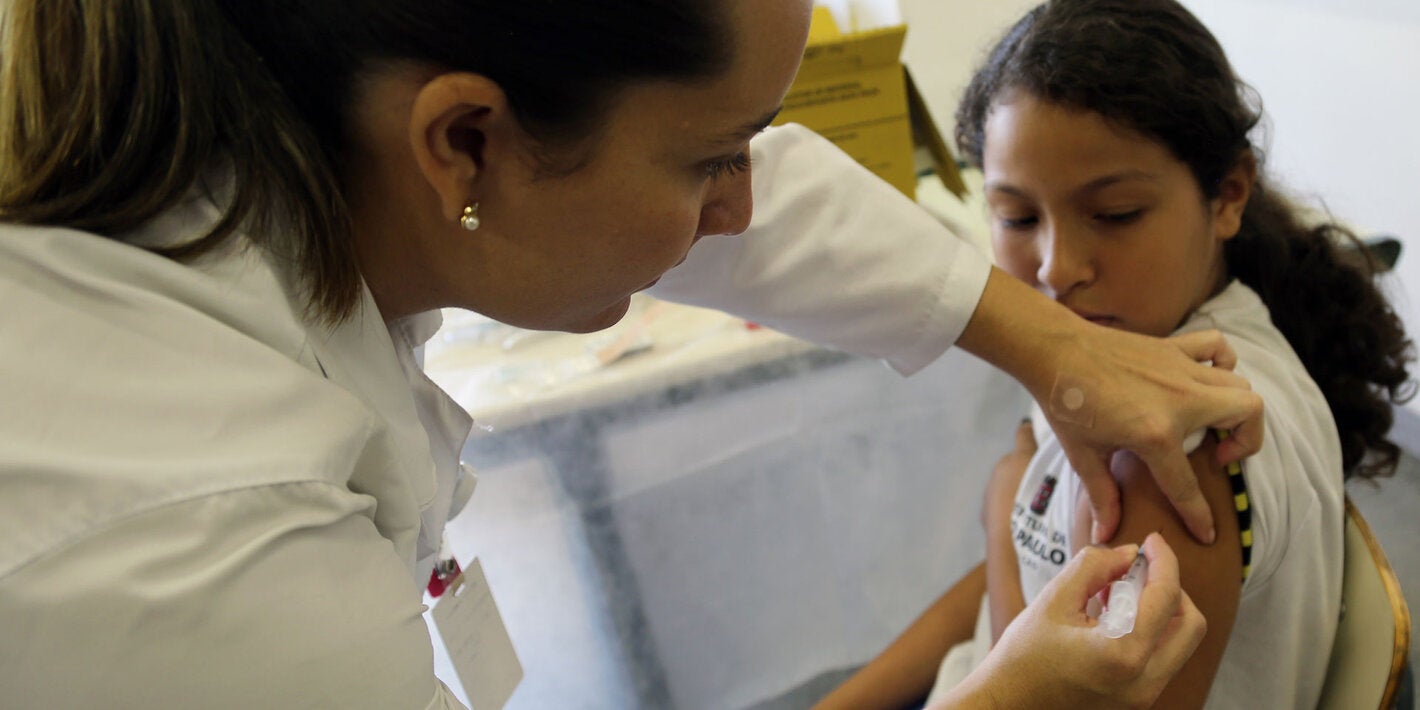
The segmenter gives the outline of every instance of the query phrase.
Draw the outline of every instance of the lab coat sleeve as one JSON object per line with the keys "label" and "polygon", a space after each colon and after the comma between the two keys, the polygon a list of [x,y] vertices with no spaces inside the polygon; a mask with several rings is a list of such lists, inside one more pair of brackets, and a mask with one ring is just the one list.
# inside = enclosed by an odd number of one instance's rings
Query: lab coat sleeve
{"label": "lab coat sleeve", "polygon": [[420,597],[389,541],[380,536],[367,515],[373,500],[322,482],[273,485],[200,497],[132,516],[0,579],[0,625],[6,638],[0,645],[0,684],[8,708],[112,707],[131,708],[460,708],[464,707],[434,675],[431,643]]}
{"label": "lab coat sleeve", "polygon": [[695,245],[685,262],[665,276],[651,294],[664,299],[723,310],[792,335],[857,354],[882,358],[904,375],[914,372],[940,356],[963,332],[983,292],[990,272],[990,260],[918,206],[823,138],[800,126],[791,125],[767,131],[752,144],[755,213],[748,231],[737,237],[707,237]]}

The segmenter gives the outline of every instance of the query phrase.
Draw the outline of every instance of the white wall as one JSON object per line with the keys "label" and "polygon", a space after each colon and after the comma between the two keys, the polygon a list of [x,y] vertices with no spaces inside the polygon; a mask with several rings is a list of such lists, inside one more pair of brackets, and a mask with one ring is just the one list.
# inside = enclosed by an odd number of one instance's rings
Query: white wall
{"label": "white wall", "polygon": [[904,17],[909,29],[903,56],[949,142],[957,100],[986,51],[1006,28],[1027,10],[1037,4],[1038,0],[900,0]]}
{"label": "white wall", "polygon": [[[1365,230],[1396,234],[1406,245],[1391,285],[1396,305],[1413,336],[1420,336],[1420,154],[1420,3],[1415,0],[1182,0],[1219,37],[1240,76],[1260,92],[1271,124],[1268,158],[1272,176],[1301,195],[1324,203],[1334,215]],[[903,14],[910,27],[904,58],[917,78],[943,131],[951,131],[956,100],[987,47],[1036,0],[902,0]]]}
{"label": "white wall", "polygon": [[1272,124],[1270,168],[1288,186],[1324,203],[1338,217],[1366,229],[1397,234],[1407,246],[1395,273],[1393,298],[1412,335],[1420,335],[1420,199],[1416,199],[1420,156],[1420,4],[1410,0],[1250,0],[1189,0],[1190,7],[1212,28],[1228,50],[1238,73],[1259,91]]}

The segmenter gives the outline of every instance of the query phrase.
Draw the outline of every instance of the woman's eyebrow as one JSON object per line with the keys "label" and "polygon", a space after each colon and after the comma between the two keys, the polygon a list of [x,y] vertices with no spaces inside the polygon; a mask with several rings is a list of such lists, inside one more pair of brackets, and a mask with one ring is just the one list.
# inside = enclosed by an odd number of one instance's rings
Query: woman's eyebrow
{"label": "woman's eyebrow", "polygon": [[718,144],[736,144],[744,142],[761,132],[773,122],[784,107],[781,105],[757,119],[743,125],[738,128],[715,139],[714,142]]}

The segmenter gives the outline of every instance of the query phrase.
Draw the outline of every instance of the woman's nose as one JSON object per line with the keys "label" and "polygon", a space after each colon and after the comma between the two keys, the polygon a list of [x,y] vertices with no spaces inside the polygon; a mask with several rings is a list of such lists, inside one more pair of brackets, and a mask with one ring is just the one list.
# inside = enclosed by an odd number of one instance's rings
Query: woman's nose
{"label": "woman's nose", "polygon": [[722,176],[714,185],[701,212],[700,219],[697,229],[697,236],[738,235],[748,229],[753,214],[752,179],[750,171],[746,170],[738,174]]}
{"label": "woman's nose", "polygon": [[1071,233],[1057,226],[1053,226],[1041,235],[1041,260],[1036,281],[1050,290],[1052,296],[1057,297],[1092,281],[1094,277],[1094,265],[1091,256],[1087,237]]}

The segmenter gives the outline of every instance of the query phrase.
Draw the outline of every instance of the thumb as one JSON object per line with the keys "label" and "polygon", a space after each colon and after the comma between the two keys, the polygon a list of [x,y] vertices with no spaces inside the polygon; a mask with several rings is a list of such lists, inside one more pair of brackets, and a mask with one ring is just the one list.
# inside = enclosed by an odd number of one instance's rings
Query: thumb
{"label": "thumb", "polygon": [[1227,438],[1223,439],[1219,444],[1216,452],[1219,462],[1224,464],[1234,462],[1256,453],[1261,447],[1265,433],[1265,419],[1259,414],[1254,414],[1247,420],[1231,429]]}
{"label": "thumb", "polygon": [[[1057,611],[1080,612],[1090,598],[1127,572],[1138,552],[1140,546],[1131,544],[1115,548],[1094,546],[1082,548],[1049,585],[1042,594]],[[1059,609],[1062,605],[1069,609]]]}

